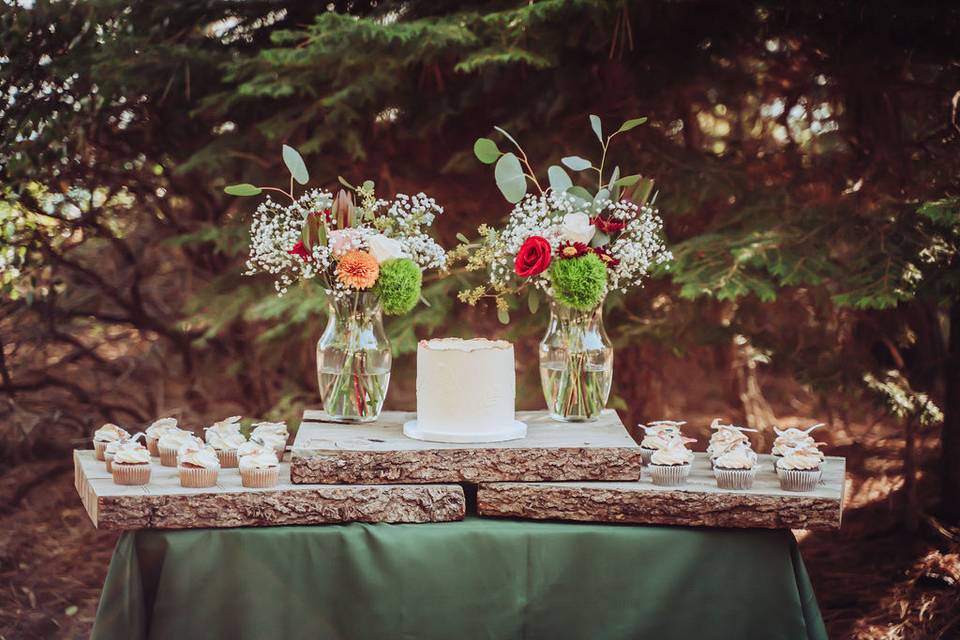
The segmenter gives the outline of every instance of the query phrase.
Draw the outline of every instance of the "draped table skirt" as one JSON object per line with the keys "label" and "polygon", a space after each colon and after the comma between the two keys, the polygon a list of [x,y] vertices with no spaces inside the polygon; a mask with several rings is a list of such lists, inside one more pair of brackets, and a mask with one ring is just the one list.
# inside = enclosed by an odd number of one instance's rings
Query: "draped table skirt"
{"label": "draped table skirt", "polygon": [[469,518],[461,522],[410,525],[366,524],[260,528],[125,532],[117,543],[102,594],[93,633],[93,640],[279,639],[547,639],[826,639],[825,628],[794,537],[787,530],[746,530],[563,523]]}

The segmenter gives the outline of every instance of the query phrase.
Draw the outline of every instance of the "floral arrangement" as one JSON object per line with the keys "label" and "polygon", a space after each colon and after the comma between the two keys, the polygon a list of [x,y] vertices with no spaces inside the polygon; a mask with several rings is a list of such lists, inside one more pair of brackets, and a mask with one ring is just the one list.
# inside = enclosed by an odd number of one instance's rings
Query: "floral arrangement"
{"label": "floral arrangement", "polygon": [[[381,314],[398,315],[410,312],[421,299],[422,271],[429,268],[445,269],[446,253],[425,231],[444,210],[433,199],[422,193],[412,196],[398,194],[391,202],[376,197],[372,180],[355,187],[340,176],[342,187],[336,195],[324,189],[311,189],[298,196],[294,192],[294,183],[305,185],[309,178],[302,156],[291,147],[283,145],[283,159],[291,175],[288,190],[275,187],[260,187],[247,183],[227,186],[225,192],[237,196],[254,196],[268,192],[253,214],[247,274],[265,273],[272,276],[279,295],[285,294],[292,285],[304,281],[320,281],[330,303],[327,326],[317,345],[317,377],[326,412],[331,419],[353,422],[377,419],[384,402],[390,378],[391,359],[390,346],[383,329]],[[272,192],[284,195],[283,202],[271,198]]]}
{"label": "floral arrangement", "polygon": [[238,196],[254,196],[266,192],[277,192],[285,196],[285,202],[276,201],[268,195],[257,207],[250,227],[251,242],[246,274],[265,273],[273,275],[277,292],[284,295],[290,286],[300,281],[318,279],[331,299],[340,299],[370,290],[378,295],[387,314],[396,315],[409,312],[419,301],[423,270],[431,268],[442,269],[447,265],[445,251],[424,231],[444,209],[433,199],[422,193],[412,196],[399,194],[391,201],[376,198],[373,182],[368,180],[356,187],[339,177],[343,187],[336,196],[324,189],[311,189],[298,196],[294,195],[294,182],[305,185],[309,178],[303,160],[292,147],[283,145],[283,158],[291,174],[289,191],[279,188],[240,184],[228,186],[225,193]]}
{"label": "floral arrangement", "polygon": [[[489,270],[488,284],[460,292],[460,299],[472,305],[487,297],[495,298],[500,320],[509,321],[507,297],[514,294],[541,292],[576,310],[592,310],[612,291],[624,292],[640,283],[653,267],[672,258],[662,239],[662,221],[651,197],[653,181],[638,174],[622,176],[618,166],[607,172],[607,152],[613,138],[646,122],[645,118],[630,119],[604,138],[599,117],[590,115],[591,125],[603,149],[599,165],[578,156],[563,157],[562,164],[572,171],[597,173],[593,191],[575,184],[563,166],[550,166],[547,172],[549,186],[543,189],[520,144],[502,128],[495,128],[513,144],[518,153],[501,151],[493,140],[480,137],[473,148],[478,160],[495,166],[496,181],[505,198],[515,205],[502,231],[483,225],[478,230],[482,240],[474,244],[461,237],[462,244],[451,252],[451,259],[465,260],[467,270]],[[528,181],[536,187],[539,193],[527,194]]]}

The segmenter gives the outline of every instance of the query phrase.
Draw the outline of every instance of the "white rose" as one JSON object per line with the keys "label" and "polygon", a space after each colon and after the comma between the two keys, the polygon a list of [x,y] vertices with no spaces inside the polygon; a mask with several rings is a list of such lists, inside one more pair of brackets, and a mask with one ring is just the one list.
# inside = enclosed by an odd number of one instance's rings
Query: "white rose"
{"label": "white rose", "polygon": [[404,256],[403,248],[400,242],[394,239],[389,238],[382,234],[377,234],[367,238],[367,245],[370,254],[380,263],[393,259],[400,258]]}
{"label": "white rose", "polygon": [[581,213],[565,214],[561,227],[562,235],[565,240],[571,242],[580,242],[588,245],[596,233],[596,227],[590,223],[590,218],[587,214]]}

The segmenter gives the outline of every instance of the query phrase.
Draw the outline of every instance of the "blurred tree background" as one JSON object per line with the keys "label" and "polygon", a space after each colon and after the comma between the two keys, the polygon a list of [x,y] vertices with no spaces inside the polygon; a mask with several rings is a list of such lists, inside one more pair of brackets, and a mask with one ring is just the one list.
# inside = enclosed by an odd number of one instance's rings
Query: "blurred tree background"
{"label": "blurred tree background", "polygon": [[[291,418],[305,404],[316,403],[312,348],[324,320],[325,302],[313,287],[277,299],[266,282],[241,276],[251,203],[223,197],[225,183],[277,181],[280,143],[295,145],[331,189],[336,175],[375,179],[382,192],[426,190],[447,206],[440,233],[450,247],[456,233],[503,217],[508,207],[470,151],[472,140],[501,124],[520,138],[542,166],[591,145],[586,114],[613,120],[647,114],[652,122],[616,149],[618,162],[656,178],[675,263],[643,290],[612,303],[610,328],[619,347],[615,404],[634,421],[678,409],[664,399],[666,361],[692,361],[709,373],[704,390],[687,390],[689,405],[712,393],[727,398],[736,418],[768,427],[777,417],[758,380],[758,369],[793,377],[818,396],[825,419],[836,419],[863,393],[895,406],[906,424],[936,424],[946,408],[945,450],[957,461],[958,366],[957,246],[960,145],[958,117],[960,14],[952,3],[884,2],[775,3],[543,1],[534,3],[338,2],[328,3],[220,2],[41,3],[3,11],[2,112],[2,305],[0,377],[7,451],[42,456],[50,441],[68,445],[104,420],[138,425],[167,412],[201,423],[226,410]],[[497,331],[495,323],[455,304],[453,293],[466,282],[459,273],[428,288],[429,307],[389,324],[398,355],[410,354],[419,336]],[[545,319],[535,316],[509,328],[521,345],[523,384],[538,394],[532,348]],[[411,357],[400,360],[389,407],[411,406]],[[960,505],[955,465],[951,501]]]}
{"label": "blurred tree background", "polygon": [[[938,483],[942,517],[960,519],[960,11],[956,2],[837,0],[826,2],[776,2],[544,0],[539,2],[337,1],[327,3],[215,0],[152,2],[4,2],[0,25],[0,437],[5,469],[19,461],[63,455],[105,420],[134,427],[171,413],[194,427],[233,413],[293,419],[304,406],[318,404],[313,349],[325,320],[325,302],[315,288],[304,287],[278,299],[268,281],[242,276],[252,202],[223,196],[222,186],[234,182],[275,183],[284,176],[279,146],[290,143],[305,155],[315,186],[336,187],[336,176],[376,180],[379,193],[427,191],[447,207],[438,229],[444,245],[509,211],[486,168],[472,157],[472,141],[500,124],[516,136],[542,169],[571,153],[594,151],[587,113],[613,123],[644,114],[651,119],[613,149],[619,165],[655,178],[674,263],[630,296],[610,301],[608,329],[618,346],[613,404],[629,422],[716,412],[766,429],[788,415],[828,421],[834,431],[894,419],[906,459],[907,494],[915,493],[913,467],[921,460]],[[387,408],[412,408],[415,340],[434,335],[502,334],[516,341],[525,406],[541,407],[534,348],[547,318],[515,310],[511,327],[500,327],[493,309],[469,309],[455,300],[471,274],[455,273],[425,289],[431,306],[387,323],[398,357]],[[917,457],[920,440],[939,446],[940,456]],[[919,507],[914,503],[905,521],[915,527]]]}

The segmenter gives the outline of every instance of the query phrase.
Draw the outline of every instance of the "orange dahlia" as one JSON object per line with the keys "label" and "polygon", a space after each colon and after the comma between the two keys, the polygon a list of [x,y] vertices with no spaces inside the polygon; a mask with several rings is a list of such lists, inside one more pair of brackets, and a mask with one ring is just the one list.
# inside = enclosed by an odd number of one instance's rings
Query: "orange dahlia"
{"label": "orange dahlia", "polygon": [[336,271],[339,281],[347,286],[357,289],[368,289],[374,285],[379,275],[379,264],[373,256],[365,251],[359,250],[352,250],[343,255],[340,260]]}

